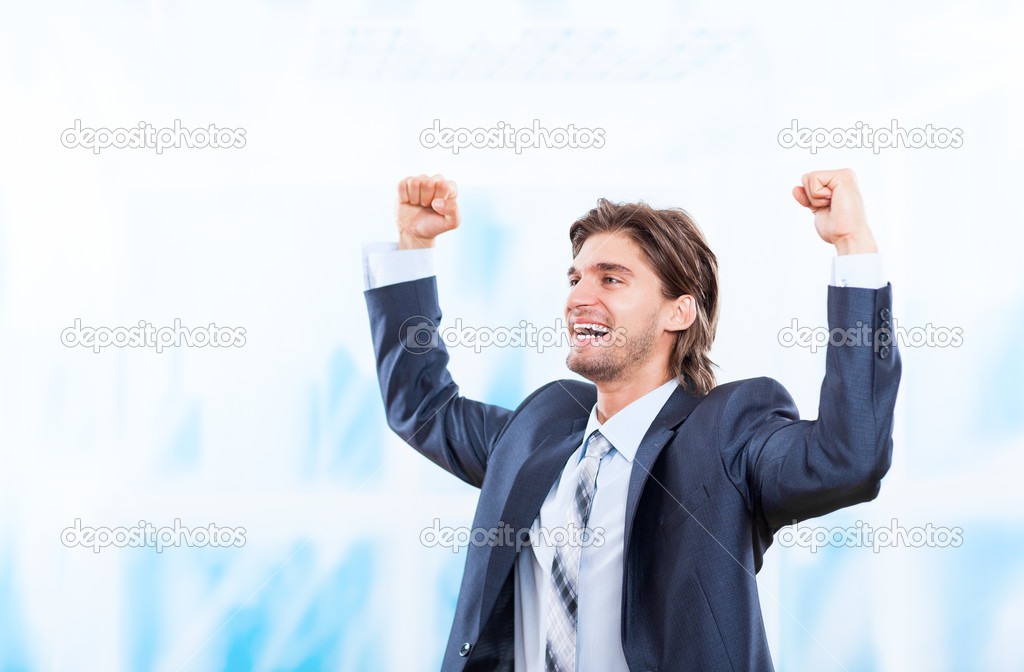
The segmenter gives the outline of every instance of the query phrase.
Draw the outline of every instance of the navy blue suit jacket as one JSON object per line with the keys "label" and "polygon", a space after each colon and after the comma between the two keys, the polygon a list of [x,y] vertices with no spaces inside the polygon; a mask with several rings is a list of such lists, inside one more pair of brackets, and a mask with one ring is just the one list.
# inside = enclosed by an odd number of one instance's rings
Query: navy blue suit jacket
{"label": "navy blue suit jacket", "polygon": [[[631,671],[710,670],[772,670],[754,576],[779,527],[875,498],[891,460],[893,411],[902,364],[895,344],[875,345],[876,332],[890,336],[891,284],[881,289],[828,287],[828,327],[856,330],[858,322],[870,325],[871,344],[828,346],[817,421],[801,420],[791,395],[774,379],[763,377],[722,384],[701,398],[677,388],[649,428],[636,453],[627,496],[624,540],[621,633],[625,657]],[[596,403],[596,387],[579,381],[559,380],[535,390],[515,411],[463,398],[447,369],[448,355],[441,339],[407,341],[416,329],[410,317],[421,316],[438,326],[442,320],[434,277],[366,290],[379,380],[389,426],[416,450],[452,474],[481,490],[473,523],[474,530],[511,526],[516,535],[532,525],[548,492],[583,437],[590,409]],[[442,666],[443,672],[513,670],[513,601],[515,545],[469,545],[457,607]]]}

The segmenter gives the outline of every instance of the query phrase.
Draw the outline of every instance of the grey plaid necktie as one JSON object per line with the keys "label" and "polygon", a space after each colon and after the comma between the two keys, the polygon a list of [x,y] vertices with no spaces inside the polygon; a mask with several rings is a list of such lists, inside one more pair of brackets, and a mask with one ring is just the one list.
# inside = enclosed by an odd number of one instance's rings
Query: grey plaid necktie
{"label": "grey plaid necktie", "polygon": [[545,651],[545,668],[547,672],[576,672],[578,589],[578,579],[582,538],[573,536],[578,533],[582,535],[588,520],[596,487],[596,479],[601,460],[613,447],[599,431],[595,430],[588,439],[579,474],[579,479],[573,500],[570,504],[566,516],[566,526],[568,530],[568,544],[556,546],[552,566],[552,594],[548,604],[548,627]]}

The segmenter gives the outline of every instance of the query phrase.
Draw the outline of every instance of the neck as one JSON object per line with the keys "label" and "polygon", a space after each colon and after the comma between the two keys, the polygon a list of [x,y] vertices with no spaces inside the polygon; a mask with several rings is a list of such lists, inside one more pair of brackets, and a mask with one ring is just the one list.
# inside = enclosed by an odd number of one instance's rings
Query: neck
{"label": "neck", "polygon": [[672,373],[665,371],[653,371],[639,374],[628,379],[619,380],[597,383],[597,420],[602,424],[631,403],[674,378]]}

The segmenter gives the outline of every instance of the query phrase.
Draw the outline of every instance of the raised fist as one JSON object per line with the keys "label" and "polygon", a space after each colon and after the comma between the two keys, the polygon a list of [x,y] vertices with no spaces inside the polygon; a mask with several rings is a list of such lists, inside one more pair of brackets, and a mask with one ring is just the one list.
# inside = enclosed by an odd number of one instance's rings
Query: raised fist
{"label": "raised fist", "polygon": [[455,182],[446,180],[439,174],[431,177],[424,175],[406,178],[399,182],[396,214],[399,236],[399,249],[416,249],[434,246],[434,238],[441,233],[456,228],[460,222],[457,200],[457,187]]}
{"label": "raised fist", "polygon": [[801,185],[793,189],[794,198],[802,205],[813,211],[815,227],[822,240],[835,245],[839,254],[850,254],[876,252],[877,248],[866,220],[864,208],[855,174],[849,169],[816,171],[802,175]]}

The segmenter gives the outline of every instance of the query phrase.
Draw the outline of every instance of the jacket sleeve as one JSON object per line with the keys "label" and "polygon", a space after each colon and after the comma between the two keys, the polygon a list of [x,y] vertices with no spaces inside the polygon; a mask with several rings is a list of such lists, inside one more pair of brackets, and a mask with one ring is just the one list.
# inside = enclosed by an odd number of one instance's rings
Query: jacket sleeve
{"label": "jacket sleeve", "polygon": [[449,356],[438,331],[442,318],[437,296],[436,277],[431,277],[370,289],[364,292],[368,309],[379,382],[389,427],[420,453],[462,480],[477,487],[481,487],[493,441],[512,415],[512,410],[467,399],[459,394],[459,389],[447,370]]}
{"label": "jacket sleeve", "polygon": [[757,520],[771,530],[875,498],[891,463],[894,407],[901,373],[901,359],[891,331],[891,283],[880,289],[829,287],[828,318],[830,339],[826,352],[826,371],[820,392],[818,420],[801,420],[793,399],[781,384],[770,378],[753,379],[734,387],[724,402],[719,427],[723,464]]}

